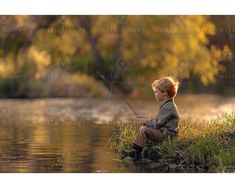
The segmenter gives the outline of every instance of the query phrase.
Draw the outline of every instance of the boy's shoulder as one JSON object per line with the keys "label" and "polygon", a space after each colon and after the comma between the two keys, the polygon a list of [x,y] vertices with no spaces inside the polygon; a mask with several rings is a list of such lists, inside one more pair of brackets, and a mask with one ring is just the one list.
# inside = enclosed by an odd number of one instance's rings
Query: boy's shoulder
{"label": "boy's shoulder", "polygon": [[171,100],[170,100],[165,103],[161,106],[160,110],[160,112],[162,108],[163,112],[165,110],[170,111],[175,113],[175,112],[179,113],[178,110],[177,106],[174,101],[174,99],[173,99]]}
{"label": "boy's shoulder", "polygon": [[161,108],[168,109],[175,108],[176,106],[175,101],[174,103],[174,99],[169,99],[169,100],[165,102],[165,103],[161,105],[160,110]]}

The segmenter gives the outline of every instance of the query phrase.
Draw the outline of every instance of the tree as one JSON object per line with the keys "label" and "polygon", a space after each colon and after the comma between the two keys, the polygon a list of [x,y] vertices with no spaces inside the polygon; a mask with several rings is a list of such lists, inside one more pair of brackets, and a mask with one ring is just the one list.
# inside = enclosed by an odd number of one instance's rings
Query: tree
{"label": "tree", "polygon": [[[192,75],[197,77],[205,85],[215,82],[216,75],[225,69],[221,62],[232,57],[230,47],[225,44],[221,46],[209,42],[209,37],[216,35],[216,27],[211,21],[209,16],[5,16],[1,16],[1,23],[5,23],[5,30],[0,32],[0,73],[6,73],[10,75],[21,74],[26,75],[27,80],[37,79],[41,79],[46,72],[52,67],[59,67],[71,74],[78,72],[82,72],[95,78],[98,79],[97,71],[104,73],[108,80],[115,83],[119,87],[128,92],[129,90],[125,83],[141,83],[147,79],[152,80],[162,76],[170,75],[175,77],[180,80],[186,79],[190,79]],[[11,95],[21,95],[17,92],[22,84],[27,85],[27,81],[15,79],[11,87]],[[24,94],[27,91],[21,89]]]}

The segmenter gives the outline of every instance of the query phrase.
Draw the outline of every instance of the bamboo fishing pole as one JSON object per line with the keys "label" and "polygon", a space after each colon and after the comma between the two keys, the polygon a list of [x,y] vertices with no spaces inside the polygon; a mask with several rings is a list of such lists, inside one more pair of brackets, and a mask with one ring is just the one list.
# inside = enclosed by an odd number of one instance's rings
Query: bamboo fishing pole
{"label": "bamboo fishing pole", "polygon": [[[134,113],[137,118],[141,118],[138,114],[130,104],[119,91],[118,93],[117,93],[120,97],[129,107]],[[107,80],[101,73],[97,71],[97,74],[101,77],[104,82],[104,84],[111,92],[112,93],[114,94],[111,88],[106,85],[105,82],[110,82],[108,81]]]}

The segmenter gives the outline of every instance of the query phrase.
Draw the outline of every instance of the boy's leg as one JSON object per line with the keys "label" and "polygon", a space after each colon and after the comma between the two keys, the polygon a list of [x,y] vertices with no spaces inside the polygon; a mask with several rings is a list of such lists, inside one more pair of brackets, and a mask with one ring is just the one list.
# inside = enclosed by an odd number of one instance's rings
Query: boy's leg
{"label": "boy's leg", "polygon": [[156,141],[161,141],[164,137],[164,135],[160,130],[156,129],[152,129],[145,126],[141,126],[139,130],[135,142],[133,144],[133,150],[130,151],[122,150],[123,155],[126,156],[137,158],[136,157],[138,158],[143,148],[146,144],[147,140],[150,139]]}
{"label": "boy's leg", "polygon": [[161,130],[157,129],[150,128],[146,127],[145,132],[145,134],[148,136],[146,137],[156,142],[160,142],[164,140],[166,136]]}
{"label": "boy's leg", "polygon": [[144,126],[140,127],[140,128],[135,141],[134,144],[136,144],[138,146],[143,148],[146,144],[147,140],[150,139],[156,141],[161,141],[164,137],[164,135],[160,130],[156,129],[149,128],[145,126]]}

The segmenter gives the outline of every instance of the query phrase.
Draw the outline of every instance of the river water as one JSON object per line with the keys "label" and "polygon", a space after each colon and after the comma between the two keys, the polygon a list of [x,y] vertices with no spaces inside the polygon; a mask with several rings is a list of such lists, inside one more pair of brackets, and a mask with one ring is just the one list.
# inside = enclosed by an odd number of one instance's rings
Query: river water
{"label": "river water", "polygon": [[[122,161],[116,160],[112,152],[108,141],[113,132],[114,128],[110,122],[114,120],[116,121],[127,122],[135,118],[134,114],[126,104],[117,98],[97,99],[86,98],[82,99],[44,99],[24,100],[14,99],[0,100],[0,118],[1,122],[0,131],[0,172],[143,172],[136,168],[124,165]],[[235,112],[235,97],[226,98],[215,95],[183,95],[178,97],[174,100],[178,106],[182,119],[189,119],[193,121],[197,121],[210,120],[220,116],[225,112]],[[155,117],[159,107],[153,100],[151,101],[136,101],[130,100],[129,102],[138,113],[139,115],[151,117]]]}

